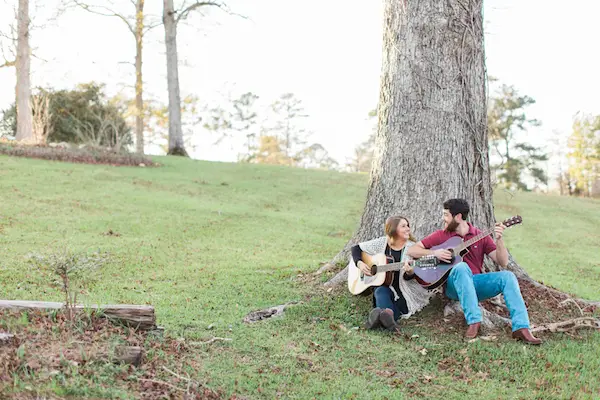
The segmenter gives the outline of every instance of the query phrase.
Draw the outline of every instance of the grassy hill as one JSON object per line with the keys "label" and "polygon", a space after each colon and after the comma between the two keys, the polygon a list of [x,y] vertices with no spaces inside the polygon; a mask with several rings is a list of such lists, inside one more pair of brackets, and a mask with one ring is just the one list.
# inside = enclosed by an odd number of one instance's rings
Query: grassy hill
{"label": "grassy hill", "polygon": [[[193,340],[219,336],[233,339],[197,348],[196,355],[199,367],[189,373],[209,386],[250,398],[400,398],[410,396],[542,398],[555,397],[589,398],[600,395],[600,382],[594,377],[600,366],[600,335],[591,333],[577,338],[558,334],[549,337],[541,348],[526,348],[501,335],[495,342],[464,343],[461,339],[463,326],[456,326],[456,333],[440,334],[424,325],[421,315],[405,326],[406,336],[392,337],[385,333],[351,329],[363,324],[371,299],[351,296],[344,288],[328,293],[305,277],[334,255],[343,246],[357,226],[364,201],[368,176],[280,167],[207,162],[159,157],[160,168],[136,168],[60,163],[0,156],[0,298],[11,299],[61,300],[61,295],[27,264],[28,254],[48,254],[64,247],[77,251],[105,250],[112,256],[88,299],[93,302],[151,304],[156,307],[158,321],[171,336]],[[584,298],[600,299],[600,265],[597,256],[600,245],[600,201],[498,191],[494,197],[498,220],[517,213],[523,216],[524,224],[506,232],[508,247],[534,278]],[[241,320],[250,311],[297,300],[304,302],[287,310],[285,317],[248,325]],[[70,381],[60,383],[79,396],[89,393]],[[107,386],[101,382],[81,378],[87,386]],[[103,396],[117,396],[109,387]]]}

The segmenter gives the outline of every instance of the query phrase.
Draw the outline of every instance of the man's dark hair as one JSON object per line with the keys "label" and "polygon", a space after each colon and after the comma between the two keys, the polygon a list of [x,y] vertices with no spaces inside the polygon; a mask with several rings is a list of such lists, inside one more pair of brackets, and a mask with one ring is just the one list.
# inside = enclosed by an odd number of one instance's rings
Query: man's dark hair
{"label": "man's dark hair", "polygon": [[453,217],[460,213],[462,216],[463,220],[467,220],[470,209],[468,202],[464,199],[457,198],[455,199],[449,199],[443,203],[443,208],[449,210]]}

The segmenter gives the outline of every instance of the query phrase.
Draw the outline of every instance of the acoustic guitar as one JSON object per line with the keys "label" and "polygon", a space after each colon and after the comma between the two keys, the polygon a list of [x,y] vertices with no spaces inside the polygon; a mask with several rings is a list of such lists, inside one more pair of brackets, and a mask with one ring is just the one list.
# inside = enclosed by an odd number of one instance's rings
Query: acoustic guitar
{"label": "acoustic guitar", "polygon": [[[365,275],[357,266],[350,267],[348,273],[348,288],[351,293],[355,295],[362,293],[370,287],[375,287],[384,285],[389,286],[392,282],[394,271],[401,271],[405,262],[393,262],[393,258],[382,253],[371,255],[361,251],[361,260],[370,267],[372,276]],[[437,263],[436,257],[423,257],[418,260],[410,260],[409,264],[423,268],[434,267]],[[423,285],[427,282],[418,282]]]}
{"label": "acoustic guitar", "polygon": [[[481,240],[493,232],[495,228],[491,228],[483,232],[466,241],[458,236],[451,237],[443,243],[433,247],[429,250],[446,249],[452,253],[452,257],[450,262],[443,261],[432,255],[425,256],[418,259],[419,261],[425,259],[427,264],[419,265],[418,263],[413,266],[414,272],[417,277],[417,281],[426,289],[434,289],[445,283],[453,267],[457,264],[463,261],[464,257],[468,252],[468,248],[475,243]],[[522,217],[518,215],[507,219],[501,223],[507,228],[522,222]]]}

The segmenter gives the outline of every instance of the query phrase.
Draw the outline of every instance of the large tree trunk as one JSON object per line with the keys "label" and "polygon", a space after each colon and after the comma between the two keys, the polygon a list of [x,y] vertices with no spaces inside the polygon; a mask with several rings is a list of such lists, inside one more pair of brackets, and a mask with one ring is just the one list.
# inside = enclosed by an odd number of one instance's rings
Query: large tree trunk
{"label": "large tree trunk", "polygon": [[136,123],[135,127],[136,141],[136,152],[140,154],[144,154],[144,124],[143,95],[142,62],[142,53],[144,29],[144,14],[143,12],[145,0],[137,0],[136,5],[136,24],[135,29],[136,51],[135,63],[136,75],[136,82],[135,89],[136,97],[135,101],[136,113]]}
{"label": "large tree trunk", "polygon": [[17,47],[16,70],[17,77],[16,88],[17,131],[16,134],[16,140],[24,142],[30,142],[34,141],[32,126],[32,113],[30,100],[31,96],[30,81],[30,56],[29,33],[29,0],[19,0],[18,10],[17,33]]}
{"label": "large tree trunk", "polygon": [[173,0],[164,0],[163,17],[163,21],[165,29],[165,36],[167,67],[167,73],[169,100],[169,140],[168,155],[188,156],[184,145],[181,120],[180,91],[178,75],[178,59],[176,38],[177,30],[177,23],[174,9]]}
{"label": "large tree trunk", "polygon": [[[460,197],[467,199],[471,205],[470,222],[483,229],[492,228],[494,221],[488,154],[484,51],[482,21],[482,0],[449,0],[441,2],[434,0],[409,1],[385,0],[383,69],[378,110],[379,121],[374,159],[365,207],[358,230],[330,265],[336,266],[335,261],[346,261],[349,246],[360,241],[383,235],[383,223],[390,214],[404,215],[409,219],[416,237],[420,238],[441,227],[443,201],[449,198]],[[509,255],[510,262],[507,268],[521,280],[521,287],[527,290],[526,296],[540,306],[549,307],[544,301],[547,297],[562,306],[567,302],[575,304],[582,316],[599,306],[599,302],[576,299],[533,280]],[[590,316],[547,326],[545,330],[591,328],[600,327],[600,321]],[[509,320],[486,310],[483,321],[489,326],[505,326]],[[325,284],[330,286],[346,282],[348,272],[344,269]],[[487,258],[485,268],[489,271],[499,270],[499,266]],[[461,309],[456,303],[446,310]]]}
{"label": "large tree trunk", "polygon": [[[460,1],[452,0],[440,2],[435,0],[409,1],[386,0],[384,15],[384,48],[375,153],[365,207],[358,229],[343,251],[333,261],[346,261],[349,246],[360,241],[382,236],[384,220],[393,213],[407,216],[416,237],[420,238],[441,227],[443,200],[458,197],[466,198],[471,206],[470,221],[482,229],[493,226],[494,222],[488,153],[484,55],[481,0]],[[345,280],[347,275],[344,270],[329,283],[339,283]]]}

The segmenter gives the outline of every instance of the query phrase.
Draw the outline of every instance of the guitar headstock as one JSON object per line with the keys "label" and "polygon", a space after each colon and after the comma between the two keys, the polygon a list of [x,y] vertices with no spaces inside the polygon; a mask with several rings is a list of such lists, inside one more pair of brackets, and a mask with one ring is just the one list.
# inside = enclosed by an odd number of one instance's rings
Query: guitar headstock
{"label": "guitar headstock", "polygon": [[513,225],[519,224],[522,223],[522,217],[518,215],[517,215],[503,221],[502,224],[507,228]]}

